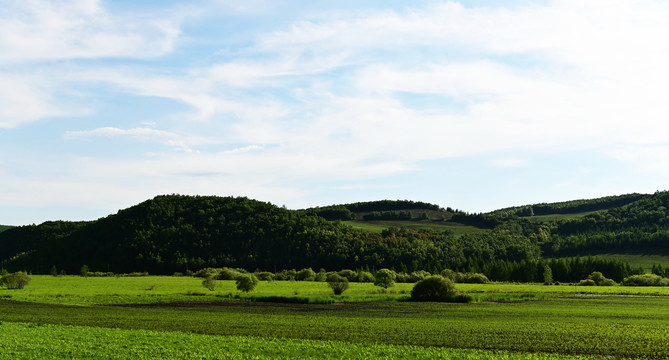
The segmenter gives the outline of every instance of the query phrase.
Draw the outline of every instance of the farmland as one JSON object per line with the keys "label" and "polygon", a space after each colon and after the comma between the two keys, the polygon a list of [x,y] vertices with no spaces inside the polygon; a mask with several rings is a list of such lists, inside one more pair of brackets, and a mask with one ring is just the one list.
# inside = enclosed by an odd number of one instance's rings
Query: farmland
{"label": "farmland", "polygon": [[[479,299],[470,304],[434,303],[416,303],[405,301],[412,284],[400,284],[385,292],[369,283],[355,284],[341,296],[335,298],[325,283],[280,281],[260,283],[254,292],[244,295],[235,290],[233,281],[219,281],[214,292],[201,287],[201,279],[188,277],[86,278],[75,276],[33,276],[33,282],[23,290],[0,290],[0,321],[4,340],[0,352],[9,358],[17,354],[37,358],[46,353],[63,358],[81,357],[100,358],[126,357],[257,358],[295,357],[314,358],[504,358],[561,358],[566,355],[665,358],[669,355],[666,345],[669,338],[669,288],[547,286],[535,284],[458,284],[458,288]],[[301,297],[320,303],[289,303],[288,299]],[[284,302],[249,301],[264,297],[284,298]]]}

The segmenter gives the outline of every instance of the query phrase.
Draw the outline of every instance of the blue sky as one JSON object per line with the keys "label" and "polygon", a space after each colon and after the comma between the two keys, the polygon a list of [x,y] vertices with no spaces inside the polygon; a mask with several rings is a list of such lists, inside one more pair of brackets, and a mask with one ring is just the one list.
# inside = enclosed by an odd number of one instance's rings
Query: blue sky
{"label": "blue sky", "polygon": [[4,161],[0,171],[0,224],[20,225],[53,220],[94,220],[163,193],[245,196],[293,208],[382,199],[411,199],[477,212],[517,205],[667,189],[669,174],[668,114],[669,54],[669,3],[658,1],[318,1],[113,1],[77,0],[72,1],[6,0],[0,10],[0,153]]}

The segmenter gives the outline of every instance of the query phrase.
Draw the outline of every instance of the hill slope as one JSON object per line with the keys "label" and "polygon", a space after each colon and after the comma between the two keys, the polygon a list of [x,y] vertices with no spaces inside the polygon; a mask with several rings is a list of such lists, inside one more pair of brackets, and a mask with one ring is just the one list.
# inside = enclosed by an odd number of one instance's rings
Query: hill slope
{"label": "hill slope", "polygon": [[426,268],[439,270],[448,264],[462,263],[468,258],[504,259],[512,260],[535,259],[539,256],[539,247],[526,237],[509,234],[483,234],[479,236],[456,237],[449,233],[444,233],[391,229],[380,234],[357,230],[340,222],[330,222],[320,217],[245,198],[172,196],[160,196],[96,221],[85,223],[51,222],[36,226],[20,227],[0,233],[0,258],[3,266],[14,269],[26,269],[39,273],[46,273],[53,265],[70,273],[77,271],[84,264],[97,271],[170,273],[209,266],[214,267],[229,266],[268,270],[307,267],[335,269],[368,267],[372,268],[391,267],[410,270]]}
{"label": "hill slope", "polygon": [[[160,196],[96,221],[86,222],[47,222],[43,224],[12,228],[0,233],[0,266],[13,270],[21,269],[47,274],[53,265],[72,274],[85,264],[95,271],[131,272],[140,271],[168,274],[207,267],[242,267],[248,269],[277,270],[308,267],[332,269],[355,268],[393,268],[403,271],[427,270],[433,272],[448,268],[464,271],[480,271],[495,279],[528,281],[540,279],[543,259],[596,254],[619,254],[642,250],[648,254],[669,255],[669,192],[659,192],[651,195],[633,195],[541,205],[551,211],[576,211],[599,208],[597,212],[549,221],[531,221],[538,216],[518,216],[518,211],[501,211],[485,214],[470,214],[441,208],[431,204],[388,200],[328,207],[351,211],[354,215],[419,210],[452,216],[433,223],[475,225],[477,230],[458,234],[435,227],[430,231],[397,226],[408,222],[430,224],[430,220],[395,220],[384,222],[389,227],[378,232],[355,229],[340,220],[329,221],[317,214],[319,208],[295,211],[247,198],[222,197]],[[579,280],[585,272],[603,264],[589,261],[587,267],[572,271],[562,279]],[[619,269],[618,273],[621,277],[629,268],[608,264]],[[355,220],[369,225],[381,220]]]}

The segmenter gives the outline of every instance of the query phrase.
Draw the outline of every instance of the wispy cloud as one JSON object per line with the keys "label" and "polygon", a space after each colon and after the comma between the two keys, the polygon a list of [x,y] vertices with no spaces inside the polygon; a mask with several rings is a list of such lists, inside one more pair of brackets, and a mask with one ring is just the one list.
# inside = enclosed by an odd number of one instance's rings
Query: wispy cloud
{"label": "wispy cloud", "polygon": [[[508,7],[501,5],[469,7],[453,1],[363,10],[327,8],[324,12],[300,14],[295,22],[253,29],[253,14],[294,10],[300,4],[266,8],[262,0],[238,4],[224,0],[190,5],[187,16],[167,6],[156,11],[122,11],[98,0],[54,1],[9,1],[0,12],[0,128],[16,129],[35,121],[58,116],[66,120],[56,136],[70,145],[103,138],[118,142],[127,139],[148,144],[137,157],[99,159],[74,151],[67,160],[78,165],[68,174],[94,186],[114,189],[127,181],[142,189],[137,194],[161,192],[211,193],[223,190],[288,203],[290,196],[306,198],[319,190],[311,185],[330,180],[330,189],[367,188],[367,181],[420,170],[419,163],[437,159],[483,159],[481,168],[530,168],[536,165],[525,154],[548,156],[568,152],[592,152],[661,180],[666,174],[656,166],[665,162],[669,147],[665,88],[669,80],[669,46],[663,36],[669,32],[669,4],[658,1],[591,1],[559,0]],[[219,33],[221,40],[209,45],[197,31],[216,29],[218,16],[245,15],[244,35]],[[106,113],[124,109],[122,118]],[[77,116],[89,121],[71,121]],[[128,101],[127,108],[116,101]]]}

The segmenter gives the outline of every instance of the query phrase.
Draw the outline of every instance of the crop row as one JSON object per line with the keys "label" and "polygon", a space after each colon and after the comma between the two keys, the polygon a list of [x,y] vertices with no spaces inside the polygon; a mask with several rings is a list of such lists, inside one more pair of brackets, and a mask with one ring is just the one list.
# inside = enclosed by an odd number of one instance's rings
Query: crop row
{"label": "crop row", "polygon": [[100,306],[82,307],[0,301],[0,321],[8,321],[95,326],[113,328],[187,332],[216,335],[341,341],[356,344],[378,343],[392,345],[411,345],[425,347],[471,348],[524,352],[539,352],[575,355],[579,354],[624,357],[669,358],[669,298],[599,297],[553,299],[518,303],[449,304],[431,303],[385,302],[318,305],[292,304],[242,303],[187,304],[171,305]]}
{"label": "crop row", "polygon": [[[0,344],[0,359],[39,359],[43,358],[60,359],[120,359],[216,359],[220,358],[233,359],[270,359],[291,358],[312,359],[370,359],[480,359],[539,360],[561,359],[565,357],[552,354],[531,354],[496,351],[374,344],[354,344],[335,341],[300,340],[252,337],[200,335],[180,332],[165,332],[145,330],[125,330],[88,327],[5,322],[0,324],[3,340]],[[575,356],[566,359],[588,359],[591,357]]]}

